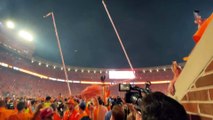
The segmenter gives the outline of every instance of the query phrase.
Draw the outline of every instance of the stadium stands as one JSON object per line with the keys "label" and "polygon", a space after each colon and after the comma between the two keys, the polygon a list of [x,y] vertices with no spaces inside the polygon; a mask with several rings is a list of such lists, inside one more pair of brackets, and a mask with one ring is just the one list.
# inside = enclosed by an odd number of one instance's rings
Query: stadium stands
{"label": "stadium stands", "polygon": [[[31,97],[39,97],[39,96],[43,97],[46,95],[57,96],[60,92],[64,95],[68,95],[67,83],[60,81],[65,79],[63,70],[62,65],[34,56],[34,57],[21,54],[21,51],[15,48],[9,44],[7,44],[7,40],[4,40],[4,42],[0,42],[0,62],[8,64],[12,68],[8,68],[0,67],[1,76],[0,74],[1,95],[10,95],[14,94],[20,96],[25,95]],[[77,81],[79,83],[70,83],[71,89],[74,95],[79,94],[85,87],[90,85],[95,82],[101,83],[100,77],[104,75],[106,76],[105,82],[112,84],[118,81],[114,79],[109,79],[108,73],[111,69],[93,68],[87,68],[72,66],[66,66],[67,68],[68,76],[69,80],[73,81]],[[161,91],[165,93],[168,85],[168,81],[172,79],[173,75],[169,64],[168,66],[161,66],[146,68],[135,68],[135,74],[136,78],[135,78],[134,82],[141,82],[139,86],[143,87],[144,82],[149,81],[153,82],[157,82],[151,86],[152,90],[156,91]],[[110,85],[111,94],[116,95],[123,94],[118,91],[118,85]],[[34,76],[30,74],[15,70],[18,68],[46,76],[42,77]],[[129,69],[113,69],[114,70],[131,70]],[[164,83],[158,83],[158,81],[164,81]],[[5,38],[1,36],[1,41]],[[53,79],[58,79],[54,81]],[[46,94],[41,94],[41,92]]]}

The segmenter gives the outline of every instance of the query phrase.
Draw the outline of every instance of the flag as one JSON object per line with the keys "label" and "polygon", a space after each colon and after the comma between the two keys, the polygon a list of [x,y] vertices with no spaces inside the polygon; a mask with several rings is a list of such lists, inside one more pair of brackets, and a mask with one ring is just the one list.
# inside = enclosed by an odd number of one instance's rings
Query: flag
{"label": "flag", "polygon": [[198,43],[206,29],[211,21],[213,21],[213,14],[211,14],[202,24],[193,36],[193,38],[196,44],[197,43]]}
{"label": "flag", "polygon": [[98,96],[100,96],[102,93],[102,87],[97,85],[92,85],[87,87],[81,92],[81,96],[82,96],[88,99]]}

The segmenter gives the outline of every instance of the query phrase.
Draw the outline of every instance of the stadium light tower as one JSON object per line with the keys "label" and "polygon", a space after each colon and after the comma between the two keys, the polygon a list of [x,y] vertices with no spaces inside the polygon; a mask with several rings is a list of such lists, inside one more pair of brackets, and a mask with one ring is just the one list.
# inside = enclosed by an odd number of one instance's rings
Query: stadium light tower
{"label": "stadium light tower", "polygon": [[15,27],[15,26],[14,22],[10,21],[6,21],[6,24],[7,28],[12,29],[16,28]]}
{"label": "stadium light tower", "polygon": [[24,40],[31,41],[33,40],[33,37],[29,32],[22,30],[20,31],[19,31],[18,35],[24,39]]}
{"label": "stadium light tower", "polygon": [[67,85],[68,87],[68,89],[70,96],[72,95],[70,87],[68,80],[68,76],[67,71],[65,64],[63,55],[60,43],[60,41],[57,29],[55,20],[54,13],[52,12],[50,12],[46,15],[42,17],[45,18],[46,18],[50,16],[52,17],[52,19],[54,27],[56,37],[59,50],[61,58],[62,63],[65,76]]}

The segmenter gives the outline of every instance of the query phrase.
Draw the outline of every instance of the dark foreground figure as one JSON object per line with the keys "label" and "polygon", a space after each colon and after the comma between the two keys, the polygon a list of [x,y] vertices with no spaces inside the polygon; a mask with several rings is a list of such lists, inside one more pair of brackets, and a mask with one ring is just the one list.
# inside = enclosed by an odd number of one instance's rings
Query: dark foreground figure
{"label": "dark foreground figure", "polygon": [[175,100],[171,98],[160,92],[155,92],[148,95],[143,99],[142,112],[142,120],[188,120],[188,117],[185,110],[183,106]]}

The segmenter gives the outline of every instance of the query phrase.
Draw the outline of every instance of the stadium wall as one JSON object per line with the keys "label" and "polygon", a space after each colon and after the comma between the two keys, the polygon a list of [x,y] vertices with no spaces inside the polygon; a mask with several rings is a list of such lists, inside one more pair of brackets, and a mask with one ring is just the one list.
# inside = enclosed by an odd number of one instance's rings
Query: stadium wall
{"label": "stadium wall", "polygon": [[213,28],[213,21],[212,21],[207,28],[201,39],[196,45],[191,54],[189,57],[189,59],[185,65],[183,70],[178,79],[175,85],[176,89],[176,93],[174,97],[176,99],[181,102],[187,111],[188,114],[191,120],[213,120],[213,46],[212,48],[213,42],[213,36],[212,32]]}

